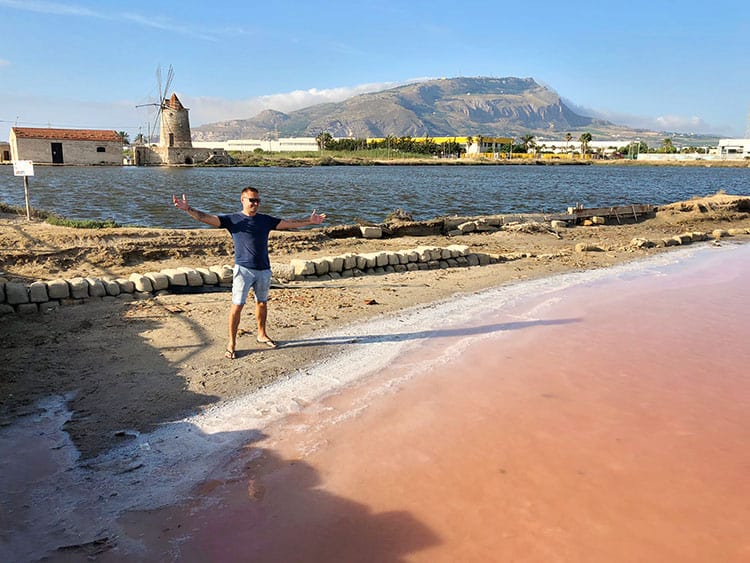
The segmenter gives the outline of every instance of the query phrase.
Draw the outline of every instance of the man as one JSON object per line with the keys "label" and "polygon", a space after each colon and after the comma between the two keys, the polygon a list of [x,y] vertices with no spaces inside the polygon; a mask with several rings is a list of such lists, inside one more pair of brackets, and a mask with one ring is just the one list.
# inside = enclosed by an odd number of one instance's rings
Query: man
{"label": "man", "polygon": [[231,234],[234,242],[235,262],[233,273],[232,300],[228,320],[229,339],[225,353],[225,358],[236,359],[236,339],[241,316],[250,288],[253,288],[256,303],[257,341],[271,348],[275,348],[276,344],[266,333],[267,304],[271,280],[270,260],[268,253],[268,239],[270,231],[292,229],[304,226],[321,224],[326,218],[326,214],[318,214],[314,209],[308,219],[284,220],[258,212],[260,201],[259,191],[252,187],[245,187],[241,194],[242,211],[230,214],[214,215],[191,208],[184,193],[181,199],[173,194],[173,204],[195,219],[212,226],[226,228]]}

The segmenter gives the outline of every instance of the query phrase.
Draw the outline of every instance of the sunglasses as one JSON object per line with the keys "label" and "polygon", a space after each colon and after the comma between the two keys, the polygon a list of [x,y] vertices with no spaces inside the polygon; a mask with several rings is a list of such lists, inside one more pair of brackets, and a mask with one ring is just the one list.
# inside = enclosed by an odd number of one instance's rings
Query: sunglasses
{"label": "sunglasses", "polygon": [[260,203],[260,199],[258,198],[250,198],[246,197],[245,200],[252,204],[258,204]]}

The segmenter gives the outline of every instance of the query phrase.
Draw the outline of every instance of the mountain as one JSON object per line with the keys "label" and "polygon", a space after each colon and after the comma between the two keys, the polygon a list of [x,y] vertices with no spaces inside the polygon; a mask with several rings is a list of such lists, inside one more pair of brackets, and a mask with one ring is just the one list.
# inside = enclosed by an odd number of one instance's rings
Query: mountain
{"label": "mountain", "polygon": [[519,136],[530,134],[537,136],[562,138],[568,132],[576,138],[586,130],[598,139],[629,137],[641,132],[598,119],[578,115],[564,104],[558,94],[530,78],[463,77],[432,80],[410,84],[378,92],[358,95],[338,103],[320,104],[288,113],[266,110],[251,118],[214,123],[193,128],[193,140],[200,141],[277,137],[313,137],[326,131],[334,137],[353,137],[358,138],[396,136],[429,137],[479,135],[488,136]]}

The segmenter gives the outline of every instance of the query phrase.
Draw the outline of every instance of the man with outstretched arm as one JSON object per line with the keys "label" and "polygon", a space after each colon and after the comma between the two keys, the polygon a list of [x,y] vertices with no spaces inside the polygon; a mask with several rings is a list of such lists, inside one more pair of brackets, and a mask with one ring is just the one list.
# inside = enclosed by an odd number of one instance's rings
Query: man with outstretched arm
{"label": "man with outstretched arm", "polygon": [[266,333],[267,304],[271,280],[270,258],[268,252],[268,239],[270,231],[292,229],[304,226],[321,224],[326,218],[326,214],[318,214],[314,209],[309,218],[286,220],[257,212],[260,202],[259,190],[249,186],[242,190],[241,195],[242,210],[237,213],[214,215],[190,207],[185,194],[180,198],[173,194],[173,204],[195,219],[211,226],[225,228],[230,232],[234,242],[235,263],[233,272],[232,299],[228,320],[229,339],[224,356],[233,360],[236,356],[236,339],[242,311],[250,289],[253,288],[256,303],[257,341],[273,349],[277,345]]}

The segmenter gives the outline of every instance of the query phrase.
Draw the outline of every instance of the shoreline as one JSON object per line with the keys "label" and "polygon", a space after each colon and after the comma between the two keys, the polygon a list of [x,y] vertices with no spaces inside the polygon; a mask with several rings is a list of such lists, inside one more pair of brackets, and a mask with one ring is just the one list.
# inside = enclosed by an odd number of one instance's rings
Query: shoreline
{"label": "shoreline", "polygon": [[[0,330],[4,344],[0,352],[5,377],[0,378],[0,425],[34,414],[36,400],[52,395],[67,396],[72,417],[64,426],[83,459],[91,458],[194,411],[259,390],[289,373],[322,359],[347,343],[324,342],[266,350],[255,344],[254,319],[250,311],[243,315],[237,361],[223,359],[229,296],[226,289],[205,293],[165,294],[124,302],[93,301],[84,305],[71,305],[46,314],[4,315]],[[568,228],[557,232],[521,228],[449,238],[442,236],[409,236],[387,239],[329,238],[318,232],[282,232],[271,241],[273,263],[317,259],[334,256],[386,252],[423,246],[467,245],[473,253],[512,256],[512,260],[480,266],[387,273],[336,280],[295,283],[272,290],[269,305],[269,329],[276,342],[292,342],[360,320],[389,317],[414,305],[425,305],[493,287],[568,272],[595,270],[675,250],[684,233],[750,229],[750,198],[719,195],[664,206],[654,217],[637,223]],[[26,281],[64,277],[98,278],[126,276],[188,266],[195,268],[231,261],[231,240],[223,232],[205,229],[187,230],[119,229],[87,230],[0,220],[0,246],[12,250],[15,261],[8,274]],[[632,244],[634,240],[664,240],[664,246],[651,248]],[[748,240],[748,234],[725,240]]]}

